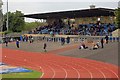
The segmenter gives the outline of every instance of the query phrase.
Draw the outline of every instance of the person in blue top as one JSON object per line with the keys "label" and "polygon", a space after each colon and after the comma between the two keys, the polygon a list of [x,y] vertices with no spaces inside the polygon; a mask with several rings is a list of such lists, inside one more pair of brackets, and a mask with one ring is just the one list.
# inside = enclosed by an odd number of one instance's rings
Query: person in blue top
{"label": "person in blue top", "polygon": [[19,47],[19,40],[16,40],[16,45],[18,49]]}
{"label": "person in blue top", "polygon": [[21,34],[20,39],[20,41],[23,41],[23,38]]}

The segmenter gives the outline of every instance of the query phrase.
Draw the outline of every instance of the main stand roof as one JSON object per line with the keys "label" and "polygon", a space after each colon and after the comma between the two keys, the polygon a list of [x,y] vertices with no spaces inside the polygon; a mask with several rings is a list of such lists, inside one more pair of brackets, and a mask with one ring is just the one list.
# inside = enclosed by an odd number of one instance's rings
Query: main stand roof
{"label": "main stand roof", "polygon": [[78,10],[68,11],[54,12],[44,13],[32,14],[24,15],[23,17],[33,18],[38,19],[42,19],[57,18],[76,18],[80,17],[78,18],[83,17],[91,17],[106,16],[115,16],[114,13],[115,10],[114,9],[100,8],[96,8],[94,9],[90,9]]}

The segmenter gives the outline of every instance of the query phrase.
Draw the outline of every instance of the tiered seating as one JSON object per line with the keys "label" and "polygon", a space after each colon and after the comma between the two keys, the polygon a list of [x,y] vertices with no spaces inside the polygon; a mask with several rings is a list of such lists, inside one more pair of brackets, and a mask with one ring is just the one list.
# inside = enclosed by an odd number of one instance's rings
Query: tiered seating
{"label": "tiered seating", "polygon": [[64,27],[60,25],[54,25],[56,26],[52,25],[51,25],[39,27],[34,30],[29,32],[31,34],[52,34],[50,33],[54,34],[58,34],[71,35],[85,35],[98,36],[111,35],[111,34],[115,29],[115,25],[113,24],[98,24],[100,25],[96,24],[79,24],[78,28],[76,28],[66,25],[64,25]]}

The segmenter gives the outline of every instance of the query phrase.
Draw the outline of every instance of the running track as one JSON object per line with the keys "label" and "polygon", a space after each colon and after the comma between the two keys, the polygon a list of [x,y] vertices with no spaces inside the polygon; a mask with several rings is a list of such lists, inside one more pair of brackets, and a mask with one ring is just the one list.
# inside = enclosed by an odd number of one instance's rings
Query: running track
{"label": "running track", "polygon": [[[83,58],[75,58],[62,56],[54,54],[50,53],[52,54],[43,53],[45,54],[35,54],[35,52],[30,52],[18,50],[15,50],[3,48],[2,51],[2,58],[3,62],[9,64],[17,66],[21,66],[33,69],[44,73],[43,74],[40,78],[50,78],[52,80],[56,80],[53,78],[61,78],[65,80],[67,80],[69,78],[75,78],[72,80],[79,80],[81,78],[89,78],[89,80],[94,80],[92,79],[97,78],[97,80],[101,80],[100,77],[103,80],[108,80],[108,78],[113,78],[109,80],[119,80],[118,69],[118,67],[114,65],[101,62],[96,61]],[[57,52],[56,50],[55,52]]]}

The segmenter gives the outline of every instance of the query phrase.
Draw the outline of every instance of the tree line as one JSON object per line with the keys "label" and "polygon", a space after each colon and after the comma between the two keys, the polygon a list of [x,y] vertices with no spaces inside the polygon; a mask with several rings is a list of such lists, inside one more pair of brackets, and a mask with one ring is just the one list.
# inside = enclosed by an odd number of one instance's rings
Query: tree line
{"label": "tree line", "polygon": [[[38,21],[32,22],[25,22],[25,20],[23,16],[25,15],[20,11],[15,11],[17,12],[8,12],[8,26],[10,32],[17,32],[28,31],[32,29],[39,27],[37,26],[42,26],[46,24],[47,23],[36,22]],[[7,23],[7,12],[5,15],[4,13],[4,18],[2,31],[6,31],[7,29],[6,25]]]}
{"label": "tree line", "polygon": [[[21,32],[23,29],[25,25],[24,17],[20,17],[24,15],[21,11],[17,11],[15,12],[8,12],[8,25],[9,31],[16,32]],[[4,15],[3,28],[2,30],[5,31],[7,30],[6,24],[7,22],[7,13]]]}
{"label": "tree line", "polygon": [[117,8],[115,12],[116,20],[116,24],[117,28],[119,28],[120,30],[120,8],[118,8],[118,10]]}

